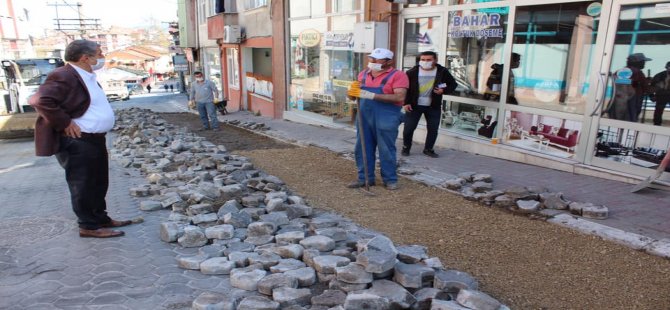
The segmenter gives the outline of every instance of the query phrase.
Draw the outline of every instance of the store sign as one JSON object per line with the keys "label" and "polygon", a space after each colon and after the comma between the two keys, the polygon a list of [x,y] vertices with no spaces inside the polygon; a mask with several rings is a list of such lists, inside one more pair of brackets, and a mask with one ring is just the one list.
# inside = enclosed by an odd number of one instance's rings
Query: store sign
{"label": "store sign", "polygon": [[453,16],[450,21],[449,28],[449,38],[461,38],[465,37],[468,38],[472,37],[483,38],[493,37],[502,38],[504,33],[501,23],[501,15],[497,13],[480,13],[480,14],[461,16]]}
{"label": "store sign", "polygon": [[632,83],[632,77],[633,73],[631,69],[626,67],[619,70],[615,73],[615,84],[631,85]]}
{"label": "store sign", "polygon": [[589,16],[594,16],[592,17],[598,16],[601,14],[602,8],[602,4],[598,2],[593,2],[595,3],[591,3],[587,8],[586,11]]}
{"label": "store sign", "polygon": [[175,55],[173,57],[174,71],[181,71],[183,72],[188,71],[188,63],[185,55]]}
{"label": "store sign", "polygon": [[298,44],[302,47],[308,48],[310,47],[314,47],[320,44],[321,38],[321,33],[314,29],[308,29],[301,32],[298,37]]}
{"label": "store sign", "polygon": [[342,33],[326,32],[324,35],[324,49],[335,50],[351,50],[353,47],[353,33]]}

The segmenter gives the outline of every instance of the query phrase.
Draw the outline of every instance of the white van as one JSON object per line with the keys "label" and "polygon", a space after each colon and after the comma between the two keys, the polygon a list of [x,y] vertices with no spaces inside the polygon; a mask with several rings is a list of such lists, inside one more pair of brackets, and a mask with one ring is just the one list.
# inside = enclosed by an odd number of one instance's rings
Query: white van
{"label": "white van", "polygon": [[129,91],[124,81],[114,81],[111,80],[107,81],[101,82],[101,85],[109,101],[123,100],[124,101],[130,99]]}

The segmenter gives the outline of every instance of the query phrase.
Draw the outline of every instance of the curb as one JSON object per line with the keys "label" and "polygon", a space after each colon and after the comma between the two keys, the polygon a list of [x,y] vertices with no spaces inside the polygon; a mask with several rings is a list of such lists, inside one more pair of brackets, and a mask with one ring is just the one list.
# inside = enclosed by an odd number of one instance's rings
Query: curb
{"label": "curb", "polygon": [[598,236],[605,240],[619,244],[654,255],[666,258],[670,258],[670,240],[665,239],[661,240],[657,240],[638,234],[628,232],[597,223],[592,222],[566,214],[559,214],[547,220],[550,223],[576,230],[585,234]]}

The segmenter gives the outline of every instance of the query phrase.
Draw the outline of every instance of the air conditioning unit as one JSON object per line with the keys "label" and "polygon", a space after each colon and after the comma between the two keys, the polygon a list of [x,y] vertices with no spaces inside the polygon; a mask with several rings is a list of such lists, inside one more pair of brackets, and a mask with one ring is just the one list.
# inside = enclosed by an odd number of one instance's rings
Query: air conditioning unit
{"label": "air conditioning unit", "polygon": [[226,25],[228,26],[224,26],[223,44],[224,43],[238,43],[240,42],[241,32],[241,27],[238,25]]}
{"label": "air conditioning unit", "polygon": [[389,27],[387,22],[360,22],[355,24],[354,23],[353,51],[359,53],[371,53],[376,48],[388,48],[389,34]]}

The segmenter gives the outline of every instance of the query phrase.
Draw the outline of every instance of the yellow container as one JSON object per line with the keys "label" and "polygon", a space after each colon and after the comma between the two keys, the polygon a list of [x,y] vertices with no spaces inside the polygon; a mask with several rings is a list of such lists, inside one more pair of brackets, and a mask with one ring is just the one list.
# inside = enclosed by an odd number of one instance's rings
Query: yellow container
{"label": "yellow container", "polygon": [[498,138],[492,138],[491,141],[492,144],[498,144]]}

